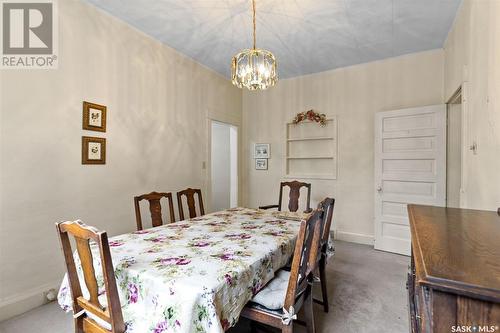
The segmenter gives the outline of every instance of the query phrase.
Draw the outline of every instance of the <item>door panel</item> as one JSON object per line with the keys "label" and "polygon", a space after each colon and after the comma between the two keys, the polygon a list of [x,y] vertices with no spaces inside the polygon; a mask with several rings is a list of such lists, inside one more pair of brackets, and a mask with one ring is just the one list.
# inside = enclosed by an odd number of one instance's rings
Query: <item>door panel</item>
{"label": "door panel", "polygon": [[382,250],[410,255],[410,234],[406,207],[409,203],[444,206],[446,189],[446,105],[437,105],[417,108],[380,112],[376,114],[375,123],[375,248]]}
{"label": "door panel", "polygon": [[430,137],[416,137],[412,138],[384,138],[383,143],[383,153],[398,152],[427,151],[431,151],[435,145],[434,138]]}
{"label": "door panel", "polygon": [[385,218],[395,218],[403,220],[407,222],[408,222],[408,218],[407,205],[406,203],[396,202],[384,201],[382,204],[382,214],[383,214]]}
{"label": "door panel", "polygon": [[394,159],[390,160],[383,160],[383,173],[398,173],[405,172],[423,174],[431,176],[435,176],[436,172],[435,167],[435,159],[419,159],[421,160],[413,159]]}
{"label": "door panel", "polygon": [[394,223],[387,223],[387,222],[383,224],[384,231],[383,229],[383,234],[389,234],[396,238],[402,238],[402,239],[406,237],[408,232],[409,232],[409,226],[407,225],[398,224]]}
{"label": "door panel", "polygon": [[403,130],[427,129],[431,128],[435,128],[435,119],[432,114],[420,114],[403,116],[395,114],[394,118],[389,115],[383,119],[383,130],[385,133],[390,132],[399,132]]}

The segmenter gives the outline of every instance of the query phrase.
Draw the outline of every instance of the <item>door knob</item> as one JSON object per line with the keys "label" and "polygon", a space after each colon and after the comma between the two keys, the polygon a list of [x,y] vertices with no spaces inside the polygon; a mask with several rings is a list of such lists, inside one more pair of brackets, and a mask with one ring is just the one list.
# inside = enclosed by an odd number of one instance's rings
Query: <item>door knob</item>
{"label": "door knob", "polygon": [[379,186],[376,188],[377,192],[382,192],[382,188],[383,187]]}

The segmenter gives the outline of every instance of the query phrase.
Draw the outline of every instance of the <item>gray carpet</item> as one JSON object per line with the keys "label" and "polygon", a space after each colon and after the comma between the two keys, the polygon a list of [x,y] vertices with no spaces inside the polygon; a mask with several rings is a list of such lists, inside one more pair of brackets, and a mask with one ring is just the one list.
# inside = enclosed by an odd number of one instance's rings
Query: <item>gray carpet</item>
{"label": "gray carpet", "polygon": [[[316,304],[316,325],[318,333],[336,333],[340,332],[349,333],[373,333],[377,332],[394,333],[408,332],[408,326],[405,283],[407,266],[409,262],[408,257],[375,251],[372,247],[344,242],[336,242],[336,254],[333,260],[328,265],[328,278],[329,296],[331,301],[329,314],[323,313],[322,308]],[[63,333],[74,332],[71,315],[63,312],[54,302],[4,322],[0,323],[0,333]],[[248,332],[248,322],[241,321],[238,326],[230,330],[231,333],[239,333]],[[296,325],[296,332],[305,332],[302,327]]]}

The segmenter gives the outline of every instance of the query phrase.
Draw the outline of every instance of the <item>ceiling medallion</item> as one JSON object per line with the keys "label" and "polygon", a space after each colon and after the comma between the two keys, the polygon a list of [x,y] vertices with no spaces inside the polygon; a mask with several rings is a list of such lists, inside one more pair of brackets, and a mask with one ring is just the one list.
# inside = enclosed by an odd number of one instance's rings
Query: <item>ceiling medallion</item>
{"label": "ceiling medallion", "polygon": [[252,0],[253,16],[253,49],[246,49],[235,55],[232,59],[232,83],[239,88],[245,87],[250,90],[264,90],[275,85],[278,80],[276,68],[276,60],[273,54],[269,51],[256,48],[256,19],[255,0]]}

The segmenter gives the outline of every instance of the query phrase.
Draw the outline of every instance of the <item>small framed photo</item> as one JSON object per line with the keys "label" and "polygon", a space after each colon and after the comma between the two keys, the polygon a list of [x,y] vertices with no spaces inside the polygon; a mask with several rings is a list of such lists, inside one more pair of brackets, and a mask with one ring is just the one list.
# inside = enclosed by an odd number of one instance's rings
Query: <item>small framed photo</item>
{"label": "small framed photo", "polygon": [[262,143],[258,143],[254,144],[254,158],[263,159],[271,158],[270,157],[270,144]]}
{"label": "small framed photo", "polygon": [[266,159],[262,159],[258,158],[260,159],[255,159],[255,169],[258,170],[268,170],[268,160]]}
{"label": "small framed photo", "polygon": [[106,130],[106,106],[101,105],[88,102],[84,101],[83,104],[83,129],[86,130],[105,132]]}
{"label": "small framed photo", "polygon": [[82,136],[82,164],[105,164],[106,160],[106,139],[104,138]]}

